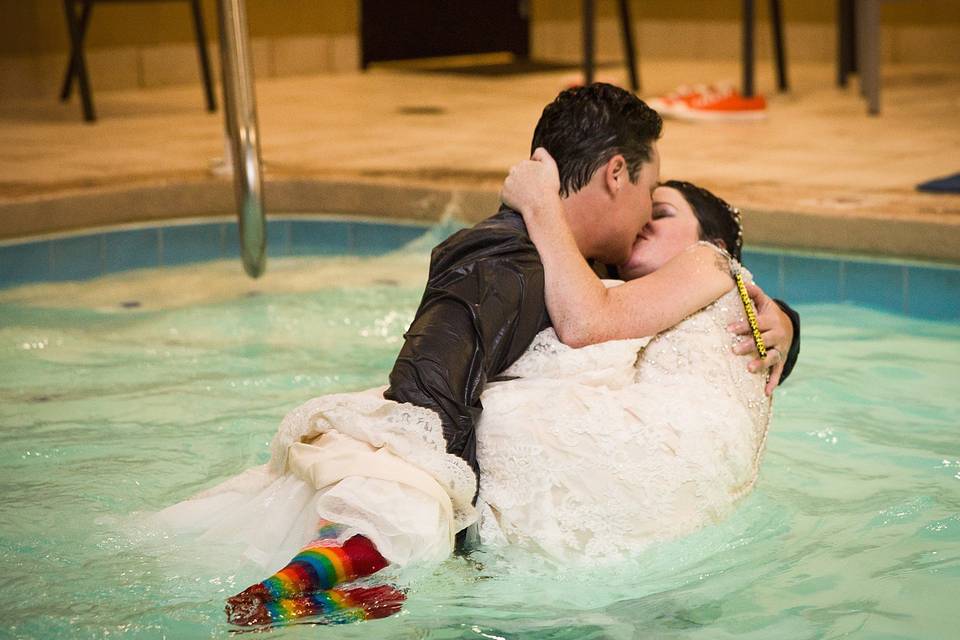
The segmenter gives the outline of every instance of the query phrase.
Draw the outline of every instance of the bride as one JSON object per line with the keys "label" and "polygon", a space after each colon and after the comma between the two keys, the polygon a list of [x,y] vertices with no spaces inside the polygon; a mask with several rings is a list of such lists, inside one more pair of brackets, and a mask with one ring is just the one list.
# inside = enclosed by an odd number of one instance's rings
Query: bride
{"label": "bride", "polygon": [[[578,257],[573,239],[563,222],[561,201],[556,196],[557,169],[543,149],[513,170],[503,190],[503,200],[521,212],[545,265],[547,305],[555,328],[542,332],[523,356],[506,373],[518,379],[488,385],[483,394],[485,412],[478,429],[478,455],[483,472],[479,499],[481,540],[526,544],[559,559],[585,556],[593,559],[619,556],[653,542],[682,535],[725,516],[755,482],[770,416],[770,399],[764,394],[765,378],[747,371],[746,358],[732,354],[733,338],[725,327],[744,318],[745,308],[733,277],[750,277],[738,264],[742,237],[739,212],[709,192],[686,182],[670,181],[654,190],[652,220],[642,231],[627,262],[618,268],[626,283],[606,281],[602,286]],[[651,311],[668,315],[681,306],[702,309],[654,337],[635,338],[640,322],[638,301],[658,300],[670,307]],[[701,282],[697,300],[672,299],[670,283],[689,277]],[[574,350],[569,343],[590,345]]]}
{"label": "bride", "polygon": [[[599,282],[580,256],[565,224],[558,194],[556,169],[546,152],[538,151],[537,160],[519,164],[504,187],[503,200],[521,212],[545,265],[547,304],[555,326],[540,333],[523,356],[482,393],[484,411],[476,429],[481,473],[479,499],[472,505],[476,479],[466,461],[446,453],[439,417],[428,409],[383,399],[383,388],[314,398],[286,416],[271,444],[271,461],[159,513],[161,520],[174,528],[244,545],[246,557],[275,574],[228,600],[227,619],[236,624],[255,624],[321,614],[340,621],[379,617],[398,611],[404,594],[389,585],[364,587],[348,584],[387,566],[444,560],[452,551],[455,533],[477,521],[481,544],[520,544],[560,561],[613,559],[657,541],[682,535],[725,516],[753,485],[771,413],[764,378],[745,369],[750,357],[734,355],[735,338],[726,328],[747,316],[733,278],[750,276],[738,264],[742,234],[738,212],[708,192],[685,182],[668,182],[655,190],[653,216],[618,273],[629,282]],[[638,307],[669,329],[653,337],[636,337]],[[697,292],[676,299],[669,286],[679,278],[695,279]]]}

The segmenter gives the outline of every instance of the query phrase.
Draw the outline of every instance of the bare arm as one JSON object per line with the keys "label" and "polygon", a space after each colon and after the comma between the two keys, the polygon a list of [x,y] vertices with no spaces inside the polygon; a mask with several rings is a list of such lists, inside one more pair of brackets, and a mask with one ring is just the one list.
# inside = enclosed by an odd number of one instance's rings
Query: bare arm
{"label": "bare arm", "polygon": [[563,203],[559,196],[559,179],[551,159],[548,165],[538,160],[525,161],[514,167],[504,186],[503,200],[523,215],[530,236],[537,248],[544,266],[546,303],[553,324],[561,341],[570,346],[578,347],[608,340],[652,335],[668,328],[712,302],[730,289],[732,282],[727,264],[709,247],[695,246],[679,255],[652,274],[609,289],[600,282],[580,253],[563,213]]}

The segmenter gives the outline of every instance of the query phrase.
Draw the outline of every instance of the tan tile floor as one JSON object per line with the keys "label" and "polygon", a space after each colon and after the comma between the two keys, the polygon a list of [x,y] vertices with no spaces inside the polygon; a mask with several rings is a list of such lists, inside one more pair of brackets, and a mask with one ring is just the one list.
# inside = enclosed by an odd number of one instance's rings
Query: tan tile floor
{"label": "tan tile floor", "polygon": [[[800,63],[792,66],[792,92],[770,97],[770,116],[765,122],[700,124],[668,121],[661,145],[662,175],[700,182],[749,211],[747,241],[774,245],[917,256],[960,261],[960,197],[916,194],[915,183],[960,170],[960,67],[885,67],[882,116],[869,118],[853,84],[846,91],[835,88],[831,66]],[[508,77],[465,76],[376,69],[366,74],[309,76],[261,81],[257,84],[263,151],[269,185],[299,185],[272,199],[287,211],[324,211],[343,197],[324,202],[322,185],[335,181],[341,190],[359,183],[387,186],[378,196],[385,202],[362,212],[410,218],[409,211],[390,209],[389,189],[415,187],[450,193],[465,190],[482,196],[464,216],[473,220],[488,212],[507,167],[528,153],[529,138],[543,105],[574,77],[567,71]],[[209,172],[211,160],[223,153],[222,116],[205,114],[198,86],[96,93],[99,123],[82,124],[76,103],[0,102],[0,236],[10,236],[139,218],[125,209],[138,202],[116,194],[179,192],[163,215],[178,216],[222,213],[227,186]],[[643,60],[644,93],[661,94],[682,83],[737,79],[736,64]],[[773,75],[764,64],[758,70],[759,89],[769,91]],[[622,80],[619,68],[601,70],[601,79]],[[184,196],[196,192],[214,189],[221,199]],[[433,206],[416,217],[440,217],[443,206]],[[162,215],[146,205],[141,218]]]}

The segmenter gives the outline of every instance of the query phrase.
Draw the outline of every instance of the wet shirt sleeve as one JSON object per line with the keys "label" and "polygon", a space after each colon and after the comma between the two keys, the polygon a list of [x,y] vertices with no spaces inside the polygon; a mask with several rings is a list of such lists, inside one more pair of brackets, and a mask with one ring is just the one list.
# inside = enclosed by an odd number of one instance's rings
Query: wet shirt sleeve
{"label": "wet shirt sleeve", "polygon": [[504,209],[495,216],[470,229],[459,232],[437,247],[433,252],[428,282],[419,309],[405,336],[405,341],[389,378],[390,386],[384,394],[386,398],[432,409],[440,415],[448,452],[463,458],[477,471],[475,424],[482,410],[480,396],[486,381],[502,372],[522,354],[538,332],[549,325],[544,298],[544,284],[542,264],[518,214]]}
{"label": "wet shirt sleeve", "polygon": [[793,326],[793,340],[785,361],[784,367],[779,384],[783,384],[792,371],[799,357],[800,345],[800,315],[785,302],[774,298],[774,301],[789,318]]}

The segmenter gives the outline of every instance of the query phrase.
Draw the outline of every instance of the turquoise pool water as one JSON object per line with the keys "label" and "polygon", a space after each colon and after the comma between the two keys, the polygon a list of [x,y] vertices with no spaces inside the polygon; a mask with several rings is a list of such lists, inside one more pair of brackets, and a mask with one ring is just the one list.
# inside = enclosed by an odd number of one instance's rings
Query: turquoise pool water
{"label": "turquoise pool water", "polygon": [[[218,284],[213,294],[168,303],[151,298],[172,281],[168,270],[145,270],[105,284],[101,279],[78,285],[45,284],[33,297],[27,288],[0,306],[0,638],[213,638],[231,635],[222,613],[224,598],[262,576],[211,556],[198,561],[194,551],[175,540],[162,540],[131,524],[130,513],[160,509],[267,458],[267,443],[284,413],[310,396],[382,384],[422,291],[416,276],[427,258],[422,252],[393,267],[388,259],[354,260],[344,272],[341,258],[311,258],[292,266],[299,272],[352,274],[351,278],[328,278],[270,293],[247,284],[224,285],[216,262],[173,274],[173,282],[191,275]],[[801,304],[804,342],[801,363],[776,398],[774,422],[758,487],[731,519],[687,538],[651,548],[623,566],[598,570],[547,568],[520,552],[455,559],[433,570],[403,576],[411,589],[404,613],[388,620],[337,627],[291,626],[270,631],[270,637],[376,638],[949,638],[958,635],[960,585],[960,327],[954,322],[921,320],[846,304]],[[283,274],[283,259],[270,266]]]}

